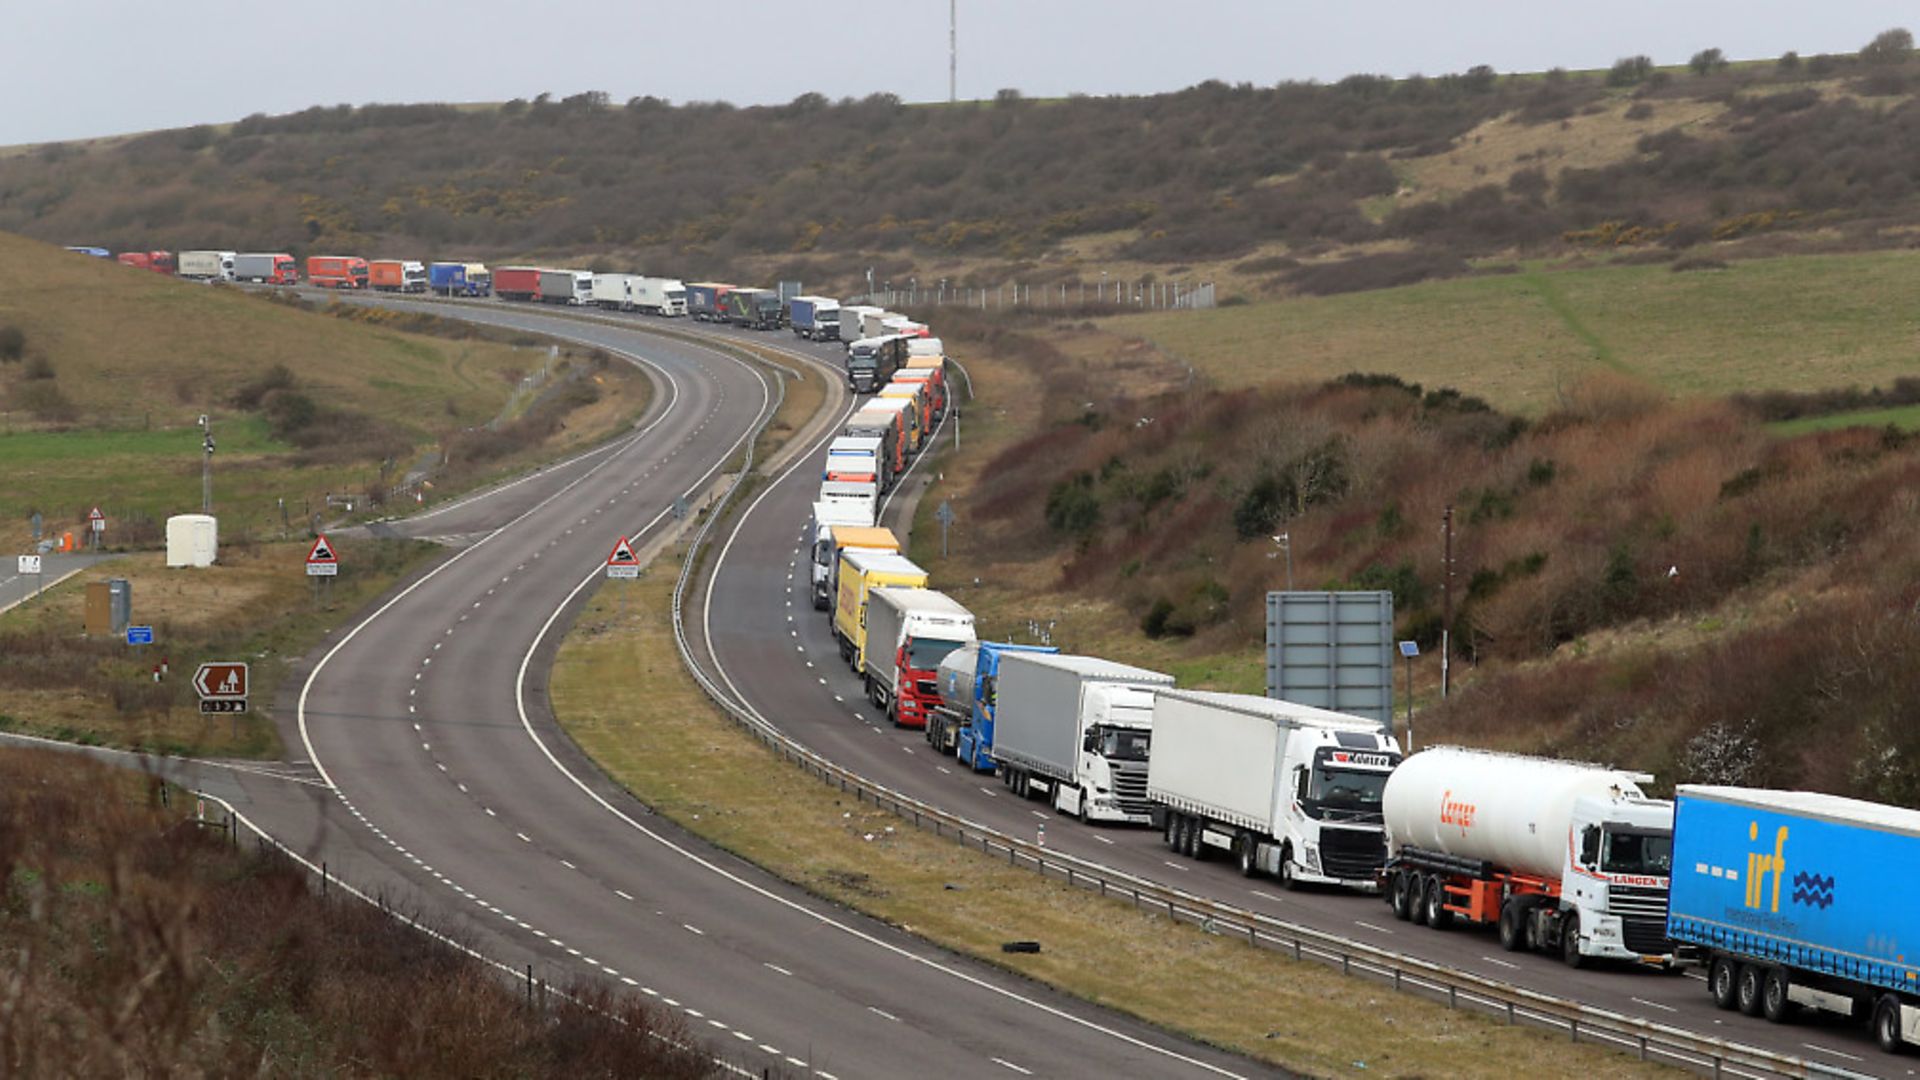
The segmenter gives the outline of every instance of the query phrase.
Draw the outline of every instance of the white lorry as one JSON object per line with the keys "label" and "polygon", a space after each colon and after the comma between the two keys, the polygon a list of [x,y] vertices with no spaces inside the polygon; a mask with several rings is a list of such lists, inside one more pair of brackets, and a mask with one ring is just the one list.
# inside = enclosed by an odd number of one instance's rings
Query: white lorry
{"label": "white lorry", "polygon": [[643,276],[630,278],[633,307],[646,314],[667,317],[683,317],[687,315],[686,286],[678,279]]}
{"label": "white lorry", "polygon": [[1172,676],[1094,657],[1061,654],[1011,653],[1001,657],[995,690],[996,715],[990,752],[1006,785],[1025,798],[1047,793],[1058,811],[1090,821],[1147,823],[1150,819],[1147,789],[1149,751],[1153,737],[1153,688],[1172,686]]}
{"label": "white lorry", "polygon": [[928,336],[911,338],[907,343],[908,357],[928,356],[944,357],[944,345],[940,338]]}
{"label": "white lorry", "polygon": [[630,311],[634,306],[630,284],[634,279],[632,275],[617,273],[592,273],[590,280],[589,297],[592,304],[604,309]]}
{"label": "white lorry", "polygon": [[1383,787],[1401,757],[1398,746],[1376,721],[1254,695],[1168,690],[1156,692],[1154,706],[1154,751],[1149,770],[1148,795],[1167,844],[1176,852],[1203,859],[1215,848],[1233,857],[1242,875],[1270,874],[1288,889],[1307,882],[1374,889],[1387,851],[1380,806]]}
{"label": "white lorry", "polygon": [[822,482],[816,503],[827,503],[855,507],[872,521],[878,522],[878,500],[872,483],[865,483],[833,481],[829,480]]}
{"label": "white lorry", "polygon": [[834,594],[833,572],[837,563],[839,546],[835,534],[836,529],[842,530],[871,528],[874,523],[871,513],[865,506],[849,501],[823,501],[814,503],[812,514],[811,573],[812,597],[815,610],[825,611],[830,608]]}
{"label": "white lorry", "polygon": [[188,279],[210,281],[214,280],[233,281],[235,252],[229,251],[188,251],[180,253],[177,263],[177,276]]}
{"label": "white lorry", "polygon": [[883,468],[883,441],[877,436],[841,435],[834,438],[829,446],[822,472],[822,480],[873,484],[876,495],[883,494],[891,488],[892,475]]}
{"label": "white lorry", "polygon": [[1383,880],[1394,915],[1440,930],[1459,922],[1476,925],[1497,924],[1503,949],[1550,951],[1575,968],[1594,957],[1670,966],[1676,963],[1675,947],[1667,935],[1668,898],[1672,863],[1674,811],[1672,802],[1647,798],[1638,786],[1652,777],[1601,766],[1440,746],[1409,757],[1386,783],[1383,806],[1390,850]]}
{"label": "white lorry", "polygon": [[[900,313],[874,308],[865,308],[861,310],[859,330],[858,338],[874,338],[888,335],[892,332],[884,328],[887,321],[907,318]],[[846,309],[843,309],[843,337],[847,332],[845,328]]]}
{"label": "white lorry", "polygon": [[867,608],[867,635],[863,675],[869,700],[897,726],[924,729],[929,712],[939,701],[937,682],[939,664],[951,652],[977,640],[972,613],[945,594],[925,588],[888,586],[872,589]]}

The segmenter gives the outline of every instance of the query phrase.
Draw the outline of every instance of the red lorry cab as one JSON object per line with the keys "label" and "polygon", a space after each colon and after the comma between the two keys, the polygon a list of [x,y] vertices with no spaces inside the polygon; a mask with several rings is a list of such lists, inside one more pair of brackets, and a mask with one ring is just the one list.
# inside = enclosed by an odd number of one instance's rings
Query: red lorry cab
{"label": "red lorry cab", "polygon": [[366,289],[369,282],[369,265],[366,259],[353,256],[310,256],[307,261],[307,276],[310,283],[316,287],[342,289]]}

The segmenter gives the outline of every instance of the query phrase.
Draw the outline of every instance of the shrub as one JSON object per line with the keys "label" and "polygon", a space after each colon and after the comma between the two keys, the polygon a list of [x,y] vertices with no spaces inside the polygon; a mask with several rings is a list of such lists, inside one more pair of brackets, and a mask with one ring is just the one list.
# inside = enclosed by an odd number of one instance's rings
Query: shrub
{"label": "shrub", "polygon": [[0,326],[0,361],[9,362],[19,361],[23,357],[26,340],[24,331],[16,325],[8,324]]}
{"label": "shrub", "polygon": [[1653,69],[1653,64],[1650,58],[1644,55],[1638,55],[1631,57],[1621,58],[1612,65],[1605,80],[1608,87],[1620,87],[1634,85],[1644,81]]}
{"label": "shrub", "polygon": [[1100,521],[1100,508],[1099,496],[1093,491],[1093,479],[1090,474],[1080,473],[1054,486],[1046,499],[1045,516],[1049,526],[1058,532],[1078,535],[1090,532]]}
{"label": "shrub", "polygon": [[1912,33],[1902,28],[1893,28],[1880,33],[1868,44],[1861,49],[1859,55],[1862,62],[1874,65],[1904,64],[1913,53],[1914,41]]}
{"label": "shrub", "polygon": [[1728,63],[1721,49],[1716,47],[1702,50],[1694,54],[1688,63],[1690,68],[1697,76],[1704,76],[1722,71],[1728,67]]}
{"label": "shrub", "polygon": [[45,421],[67,423],[78,418],[78,408],[52,380],[36,380],[23,383],[16,388],[13,395],[13,406]]}
{"label": "shrub", "polygon": [[1780,56],[1776,62],[1776,70],[1783,74],[1790,74],[1797,73],[1801,66],[1801,59],[1797,51],[1788,51]]}
{"label": "shrub", "polygon": [[1624,119],[1635,121],[1650,119],[1654,114],[1654,110],[1650,102],[1640,101],[1630,106],[1624,113]]}
{"label": "shrub", "polygon": [[275,392],[294,389],[297,381],[293,372],[283,364],[275,364],[253,379],[237,388],[231,398],[232,404],[239,408],[250,410],[258,409],[269,395]]}

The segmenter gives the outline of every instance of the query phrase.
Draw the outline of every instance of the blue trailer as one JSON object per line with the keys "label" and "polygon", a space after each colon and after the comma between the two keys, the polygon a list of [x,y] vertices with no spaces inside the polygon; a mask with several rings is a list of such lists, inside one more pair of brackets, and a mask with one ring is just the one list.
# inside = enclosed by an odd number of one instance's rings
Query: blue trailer
{"label": "blue trailer", "polygon": [[470,276],[468,263],[436,262],[429,265],[429,286],[434,293],[444,296],[460,296],[475,297],[487,295],[488,284],[483,276],[478,277]]}
{"label": "blue trailer", "polygon": [[983,642],[953,651],[941,662],[938,673],[938,690],[941,701],[927,721],[926,738],[940,753],[950,752],[975,771],[992,772],[997,765],[991,756],[997,687],[1001,656],[1011,652],[1058,653],[1057,648],[1007,643]]}
{"label": "blue trailer", "polygon": [[837,300],[814,296],[794,296],[788,302],[788,322],[795,336],[817,341],[840,340],[840,305]]}
{"label": "blue trailer", "polygon": [[1920,1041],[1920,856],[1920,811],[1813,793],[1682,785],[1677,791],[1668,932],[1673,941],[1692,948],[1708,963],[1708,985],[1717,1006],[1785,1023],[1797,1008],[1816,1008],[1870,1022],[1876,1042],[1889,1053]]}

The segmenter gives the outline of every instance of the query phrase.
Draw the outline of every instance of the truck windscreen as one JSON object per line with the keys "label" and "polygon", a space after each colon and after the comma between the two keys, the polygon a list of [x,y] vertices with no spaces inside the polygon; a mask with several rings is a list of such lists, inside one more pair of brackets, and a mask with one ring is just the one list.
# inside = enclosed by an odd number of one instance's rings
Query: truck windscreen
{"label": "truck windscreen", "polygon": [[1110,760],[1145,761],[1149,759],[1150,731],[1108,728],[1103,731],[1101,742],[1101,755]]}
{"label": "truck windscreen", "polygon": [[1672,834],[1640,832],[1618,832],[1609,830],[1605,834],[1600,868],[1603,873],[1670,877],[1673,853]]}
{"label": "truck windscreen", "polygon": [[945,657],[962,646],[965,642],[928,638],[915,638],[910,640],[907,651],[907,666],[912,669],[921,671],[934,670]]}
{"label": "truck windscreen", "polygon": [[1380,813],[1384,789],[1389,773],[1382,771],[1363,771],[1322,764],[1315,767],[1310,798],[1323,809]]}

